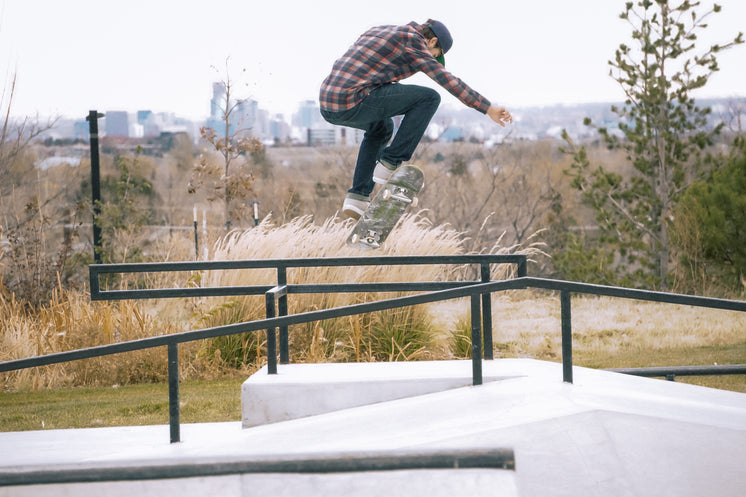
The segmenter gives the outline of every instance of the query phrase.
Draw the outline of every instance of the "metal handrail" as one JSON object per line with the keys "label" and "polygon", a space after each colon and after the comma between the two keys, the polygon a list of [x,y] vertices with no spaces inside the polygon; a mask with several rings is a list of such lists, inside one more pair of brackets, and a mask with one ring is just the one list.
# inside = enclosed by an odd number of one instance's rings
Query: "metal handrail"
{"label": "metal handrail", "polygon": [[207,456],[194,458],[190,461],[167,464],[149,464],[146,472],[140,467],[117,464],[48,468],[36,467],[20,470],[13,468],[7,471],[0,470],[0,487],[6,486],[126,481],[159,480],[250,474],[316,474],[408,470],[437,470],[496,469],[514,471],[516,467],[514,450],[507,448],[468,449],[417,448],[417,449],[370,452],[325,453],[309,455],[277,454],[256,458],[223,458]]}
{"label": "metal handrail", "polygon": [[675,381],[675,376],[699,376],[722,375],[746,375],[746,364],[731,364],[719,365],[696,366],[675,366],[653,367],[623,368],[611,368],[606,370],[608,371],[637,376],[648,377],[664,377],[670,381]]}
{"label": "metal handrail", "polygon": [[[538,278],[525,276],[526,256],[419,256],[414,257],[376,257],[366,258],[242,261],[91,265],[92,298],[97,300],[127,298],[170,298],[178,296],[196,296],[194,290],[206,291],[209,296],[216,288],[132,290],[124,298],[122,291],[103,291],[99,289],[98,275],[106,273],[240,269],[275,267],[278,272],[278,284],[274,287],[228,287],[230,293],[220,295],[244,295],[262,288],[266,299],[267,319],[190,331],[4,362],[0,363],[0,372],[21,369],[162,346],[168,346],[169,393],[171,442],[179,442],[178,343],[262,330],[268,331],[268,371],[276,373],[276,359],[275,330],[281,329],[281,363],[283,358],[282,330],[292,325],[460,298],[471,297],[473,384],[482,384],[482,327],[484,323],[484,352],[486,358],[491,358],[491,294],[500,291],[533,288],[559,291],[561,295],[561,316],[563,381],[572,383],[572,354],[571,293],[588,294],[746,312],[746,302]],[[286,269],[292,267],[310,267],[315,263],[328,266],[385,265],[389,259],[393,264],[480,263],[482,279],[490,277],[489,263],[518,263],[519,277],[505,281],[431,282],[416,283],[418,290],[431,290],[423,293],[334,308],[287,315],[287,294],[339,291],[350,291],[373,288],[377,291],[398,291],[402,288],[414,288],[405,283],[305,285],[288,284]],[[746,365],[737,365],[728,372],[719,374],[740,374]],[[276,302],[280,303],[280,316],[276,316]],[[187,294],[177,295],[181,290],[191,290]],[[461,286],[450,288],[455,283]]]}
{"label": "metal handrail", "polygon": [[[108,300],[224,296],[266,295],[267,319],[172,334],[4,362],[0,363],[0,372],[28,368],[163,346],[168,347],[169,407],[171,442],[180,441],[178,359],[178,343],[262,330],[267,330],[268,370],[276,374],[275,329],[280,328],[281,344],[281,361],[287,362],[287,328],[291,325],[402,307],[441,300],[471,296],[473,309],[477,309],[472,316],[472,355],[474,384],[481,384],[482,322],[485,323],[485,350],[488,359],[492,359],[491,304],[491,293],[481,293],[481,306],[478,293],[459,291],[466,285],[475,285],[480,281],[352,284],[287,285],[287,268],[348,266],[451,264],[480,264],[482,281],[490,281],[490,264],[516,264],[518,276],[525,276],[527,263],[526,255],[487,255],[406,256],[290,259],[275,259],[224,261],[109,264],[95,264],[90,266],[91,300]],[[251,286],[117,290],[100,290],[100,274],[173,272],[247,269],[262,269],[273,268],[277,270],[277,286]],[[367,291],[427,291],[432,293],[304,313],[287,316],[287,293],[317,293]],[[279,300],[280,317],[274,317],[274,298]],[[435,292],[446,292],[439,296]]]}

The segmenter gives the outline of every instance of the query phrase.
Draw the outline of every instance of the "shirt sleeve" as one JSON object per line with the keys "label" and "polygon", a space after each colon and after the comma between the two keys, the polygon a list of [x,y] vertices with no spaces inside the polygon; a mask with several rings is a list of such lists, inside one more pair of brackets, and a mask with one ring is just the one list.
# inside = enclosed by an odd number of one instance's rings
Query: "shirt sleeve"
{"label": "shirt sleeve", "polygon": [[425,45],[421,42],[421,38],[413,38],[410,43],[408,49],[413,59],[413,68],[424,73],[428,76],[467,106],[475,109],[485,114],[491,105],[489,100],[473,89],[460,79],[449,72],[432,56]]}

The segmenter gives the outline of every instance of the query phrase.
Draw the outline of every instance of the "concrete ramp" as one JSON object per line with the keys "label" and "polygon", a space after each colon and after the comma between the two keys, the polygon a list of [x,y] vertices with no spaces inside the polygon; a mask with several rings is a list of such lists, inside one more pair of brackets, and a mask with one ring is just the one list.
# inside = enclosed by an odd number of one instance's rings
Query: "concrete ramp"
{"label": "concrete ramp", "polygon": [[[181,497],[212,494],[231,496],[255,495],[270,491],[285,495],[401,495],[431,497],[439,495],[600,496],[743,497],[746,484],[746,394],[574,367],[574,384],[563,383],[561,364],[522,359],[503,359],[484,363],[498,379],[479,386],[460,387],[246,428],[239,422],[182,426],[182,443],[170,445],[168,425],[17,433],[0,433],[0,485],[18,471],[58,470],[63,474],[70,468],[149,468],[159,465],[197,466],[207,458],[235,462],[325,454],[343,460],[359,453],[457,454],[466,451],[513,450],[516,469],[483,468],[448,470],[367,471],[350,473],[276,474],[212,477],[182,478],[176,491],[159,490],[157,481],[69,483],[63,485],[94,485],[85,489],[50,485],[0,486],[0,497],[55,495],[177,495]],[[397,487],[417,480],[422,486],[397,494]]]}

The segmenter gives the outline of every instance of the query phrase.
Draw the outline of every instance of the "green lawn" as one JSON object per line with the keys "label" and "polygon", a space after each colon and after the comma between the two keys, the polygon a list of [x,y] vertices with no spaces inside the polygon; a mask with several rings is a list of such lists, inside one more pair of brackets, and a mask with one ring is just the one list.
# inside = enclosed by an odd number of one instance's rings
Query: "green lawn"
{"label": "green lawn", "polygon": [[[9,431],[137,425],[169,424],[168,384],[141,384],[121,387],[76,388],[14,393],[0,393],[0,431]],[[180,422],[185,423],[231,421],[241,421],[240,390],[244,378],[212,381],[183,382],[180,387]]]}
{"label": "green lawn", "polygon": [[[0,431],[14,431],[112,426],[165,424],[169,423],[168,404],[168,388],[166,383],[133,385],[120,387],[74,388],[32,392],[0,393]],[[574,363],[579,366],[599,368],[714,364],[717,360],[724,364],[744,363],[746,356],[746,342],[735,346],[717,347],[692,347],[656,350],[633,350],[584,352],[581,348],[574,352]],[[186,381],[180,385],[181,423],[236,421],[241,420],[240,389],[245,377],[212,381]],[[746,393],[746,381],[743,375],[730,376],[680,377],[677,381]],[[546,356],[537,359],[559,361],[557,356]]]}
{"label": "green lawn", "polygon": [[[617,368],[667,366],[694,366],[720,364],[746,364],[746,342],[743,343],[725,346],[706,346],[669,348],[657,350],[648,350],[631,348],[614,352],[604,351],[595,351],[591,353],[581,350],[573,351],[573,361],[575,365],[593,368]],[[744,375],[726,375],[722,376],[699,376],[677,377],[675,381],[709,387],[746,393],[746,379]]]}

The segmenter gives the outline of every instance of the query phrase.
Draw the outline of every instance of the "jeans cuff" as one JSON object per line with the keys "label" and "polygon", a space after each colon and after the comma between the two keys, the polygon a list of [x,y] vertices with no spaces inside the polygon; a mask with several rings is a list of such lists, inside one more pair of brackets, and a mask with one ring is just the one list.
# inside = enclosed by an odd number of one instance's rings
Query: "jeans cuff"
{"label": "jeans cuff", "polygon": [[383,166],[392,171],[395,171],[398,167],[399,166],[391,163],[391,162],[381,159],[380,158],[378,162],[382,164]]}
{"label": "jeans cuff", "polygon": [[369,201],[370,199],[369,195],[365,195],[349,192],[346,194],[346,198],[363,201]]}

